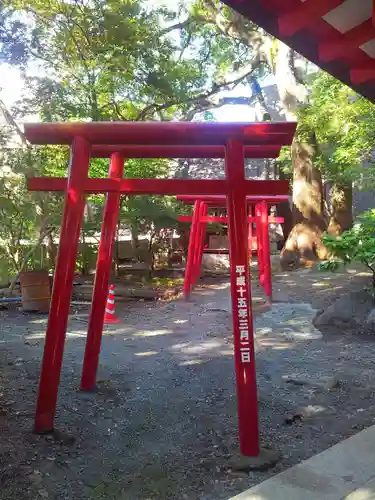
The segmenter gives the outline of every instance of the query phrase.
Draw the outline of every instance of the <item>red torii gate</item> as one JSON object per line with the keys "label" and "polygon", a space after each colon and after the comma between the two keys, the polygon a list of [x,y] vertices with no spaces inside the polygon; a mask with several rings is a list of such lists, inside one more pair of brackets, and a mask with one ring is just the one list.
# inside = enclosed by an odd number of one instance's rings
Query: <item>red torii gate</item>
{"label": "red torii gate", "polygon": [[[205,236],[207,223],[211,222],[224,223],[228,223],[228,217],[223,217],[207,216],[208,205],[212,207],[221,207],[226,206],[226,196],[213,196],[199,197],[188,195],[181,195],[176,198],[186,204],[194,204],[193,216],[178,216],[179,222],[191,222],[187,260],[184,284],[184,293],[185,297],[189,297],[192,287],[198,281],[204,251],[203,244]],[[263,288],[268,299],[272,299],[272,273],[270,257],[270,246],[268,226],[271,223],[283,223],[284,219],[280,217],[273,217],[268,215],[268,205],[276,204],[282,201],[288,200],[288,196],[282,195],[277,196],[259,197],[250,195],[246,197],[249,215],[248,218],[248,244],[249,256],[251,259],[252,249],[252,223],[256,222],[256,230],[259,280]],[[255,204],[255,216],[253,216],[253,207]]]}
{"label": "red torii gate", "polygon": [[[264,196],[288,193],[289,187],[287,181],[249,181],[244,178],[244,155],[249,147],[258,146],[257,156],[263,147],[273,146],[274,155],[278,147],[291,144],[296,128],[296,123],[208,123],[186,122],[87,122],[25,124],[25,136],[33,144],[71,144],[70,160],[67,178],[28,178],[28,189],[36,191],[65,191],[65,201],[45,344],[35,419],[35,432],[40,433],[52,432],[54,421],[77,251],[86,193],[106,193],[101,235],[82,377],[81,390],[94,389],[99,356],[106,296],[108,289],[112,251],[121,194],[135,195],[139,194],[174,195],[178,194],[207,195],[226,195],[228,202],[228,212],[231,270],[231,286],[234,297],[232,303],[240,446],[242,454],[256,457],[259,453],[258,413],[251,301],[248,265],[246,195]],[[220,147],[216,154],[225,157],[226,180],[128,179],[122,179],[125,156],[134,148],[132,156],[142,157],[142,149],[147,148],[150,156],[152,147],[165,146],[164,155],[194,155],[190,146]],[[88,178],[90,156],[111,156],[109,178]],[[181,146],[180,153],[176,153],[175,146]]]}

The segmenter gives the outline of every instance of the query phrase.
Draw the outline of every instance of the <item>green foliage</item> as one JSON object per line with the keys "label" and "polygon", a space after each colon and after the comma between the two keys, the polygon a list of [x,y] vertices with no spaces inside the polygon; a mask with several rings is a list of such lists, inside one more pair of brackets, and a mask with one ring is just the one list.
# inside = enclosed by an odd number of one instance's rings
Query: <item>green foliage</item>
{"label": "green foliage", "polygon": [[361,179],[362,185],[359,187],[364,187],[373,182],[372,169],[365,171],[363,167],[363,161],[371,159],[371,154],[375,141],[375,129],[373,125],[375,118],[375,106],[346,86],[326,73],[319,71],[312,81],[309,104],[299,109],[298,116],[298,130],[297,135],[300,140],[308,140],[314,133],[318,147],[315,163],[321,171],[325,180],[339,184],[346,184]]}
{"label": "green foliage", "polygon": [[14,11],[11,5],[7,7],[1,3],[0,6],[0,62],[7,62],[13,64],[24,64],[27,58],[26,49],[26,38],[27,28],[24,22],[14,17]]}
{"label": "green foliage", "polygon": [[278,160],[277,158],[277,163],[280,170],[284,175],[287,178],[291,178],[293,173],[293,168],[291,154],[291,148],[289,147],[282,147],[280,153]]}
{"label": "green foliage", "polygon": [[[58,0],[5,0],[0,9],[0,60],[20,67],[27,90],[10,113],[17,121],[34,114],[44,121],[87,120],[92,121],[115,120],[148,120],[193,119],[196,113],[203,113],[204,120],[214,120],[211,108],[220,105],[218,94],[224,88],[232,88],[246,78],[246,73],[228,83],[228,74],[242,71],[256,52],[223,32],[214,21],[214,13],[200,0],[186,6],[180,3],[167,9],[146,1],[100,0],[62,2]],[[6,268],[4,275],[16,273],[25,263],[25,257],[32,266],[32,256],[28,257],[30,245],[38,248],[46,233],[57,239],[61,213],[62,195],[27,193],[24,181],[26,175],[66,176],[69,151],[62,147],[21,148],[8,146],[17,131],[15,121],[9,131],[0,133],[0,167],[3,174],[0,186],[0,212],[5,222],[0,229],[0,253]],[[150,197],[123,198],[121,206],[120,226],[130,227],[135,235],[143,232],[150,235],[150,250],[162,246],[176,225],[177,212],[175,200]],[[125,176],[152,178],[171,176],[174,164],[168,160],[126,160]],[[82,241],[95,239],[100,226],[104,196],[96,195],[88,197],[88,210],[83,224]],[[109,160],[96,159],[91,162],[89,176],[94,177],[107,177]],[[220,6],[220,12],[230,20],[229,9]],[[29,76],[29,66],[38,68],[37,76]],[[81,267],[86,267],[83,249],[79,257]]]}
{"label": "green foliage", "polygon": [[19,147],[11,148],[0,147],[0,214],[2,222],[0,226],[0,257],[2,264],[0,271],[0,279],[6,278],[18,272],[28,265],[30,260],[46,235],[55,231],[59,224],[62,203],[62,197],[51,193],[31,193],[26,190],[25,175],[41,175],[50,173],[50,168],[55,172],[61,172],[66,175],[66,157],[60,148],[48,148],[44,147],[31,150]]}
{"label": "green foliage", "polygon": [[[365,212],[358,217],[358,222],[353,228],[342,233],[340,236],[336,237],[326,234],[323,238],[323,242],[336,260],[335,264],[331,264],[331,270],[336,266],[337,261],[346,264],[353,262],[358,262],[365,265],[373,274],[372,285],[375,289],[375,208]],[[330,267],[329,263],[324,266],[320,266],[322,270],[326,270]]]}
{"label": "green foliage", "polygon": [[6,0],[11,8],[21,16],[29,16],[29,33],[22,38],[27,52],[45,71],[45,75],[31,78],[27,81],[32,94],[24,103],[28,111],[32,108],[38,111],[43,119],[49,121],[76,119],[107,120],[124,119],[128,120],[169,119],[177,115],[185,117],[193,112],[208,109],[212,103],[210,99],[225,83],[228,73],[240,70],[252,54],[252,49],[236,42],[217,29],[216,24],[209,20],[209,14],[202,1],[189,7],[170,9],[151,6],[147,1],[95,0],[88,2],[62,2],[58,0],[51,0],[47,3],[39,0]]}
{"label": "green foliage", "polygon": [[340,261],[336,260],[327,260],[320,262],[318,265],[318,270],[321,271],[328,271],[333,272],[337,271],[340,265]]}

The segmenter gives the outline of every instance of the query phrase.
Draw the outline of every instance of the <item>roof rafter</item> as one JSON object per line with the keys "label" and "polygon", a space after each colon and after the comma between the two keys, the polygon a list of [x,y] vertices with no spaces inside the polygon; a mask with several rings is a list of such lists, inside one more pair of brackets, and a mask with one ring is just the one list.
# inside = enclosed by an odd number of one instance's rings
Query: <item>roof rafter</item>
{"label": "roof rafter", "polygon": [[375,38],[375,28],[371,19],[370,19],[355,27],[344,34],[338,34],[337,38],[331,41],[319,44],[319,60],[326,62],[343,57],[350,57],[352,51],[359,48],[363,44]]}
{"label": "roof rafter", "polygon": [[367,66],[357,68],[353,68],[350,70],[350,74],[351,80],[354,85],[359,84],[361,84],[375,79],[375,66],[371,65],[373,66]]}
{"label": "roof rafter", "polygon": [[279,39],[312,62],[343,82],[354,90],[375,103],[375,56],[374,52],[375,42],[375,0],[308,0],[304,1],[298,0],[221,0],[247,18],[260,26],[267,32]]}
{"label": "roof rafter", "polygon": [[299,6],[299,7],[279,16],[278,23],[280,34],[284,36],[290,36],[314,23],[315,19],[323,16],[341,4],[343,0],[307,0]]}

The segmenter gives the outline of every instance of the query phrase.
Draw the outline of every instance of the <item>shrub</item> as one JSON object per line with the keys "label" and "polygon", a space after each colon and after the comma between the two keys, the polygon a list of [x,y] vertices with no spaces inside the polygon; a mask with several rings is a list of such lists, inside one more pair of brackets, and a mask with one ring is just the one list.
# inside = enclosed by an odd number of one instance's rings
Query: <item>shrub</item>
{"label": "shrub", "polygon": [[337,237],[326,234],[323,237],[323,242],[331,253],[333,259],[321,263],[319,267],[322,270],[336,270],[339,264],[342,263],[345,265],[353,262],[357,262],[365,265],[372,272],[372,287],[375,292],[375,209],[371,209],[358,216],[358,220],[352,229],[346,231]]}

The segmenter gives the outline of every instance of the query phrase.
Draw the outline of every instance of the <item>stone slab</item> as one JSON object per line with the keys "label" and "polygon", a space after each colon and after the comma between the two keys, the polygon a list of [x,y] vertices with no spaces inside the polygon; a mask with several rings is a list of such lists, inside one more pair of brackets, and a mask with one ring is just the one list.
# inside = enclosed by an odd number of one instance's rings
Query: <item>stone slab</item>
{"label": "stone slab", "polygon": [[345,494],[353,489],[353,484],[340,478],[318,473],[311,469],[308,465],[300,464],[234,497],[230,500],[341,500]]}
{"label": "stone slab", "polygon": [[371,478],[375,476],[375,426],[372,426],[359,433],[339,443],[326,451],[315,456],[307,461],[310,467],[317,472],[328,472],[332,476],[343,478],[352,482],[354,486],[354,489],[359,487]]}
{"label": "stone slab", "polygon": [[231,500],[341,500],[375,500],[375,425],[343,441],[323,452],[287,470],[232,498]]}

